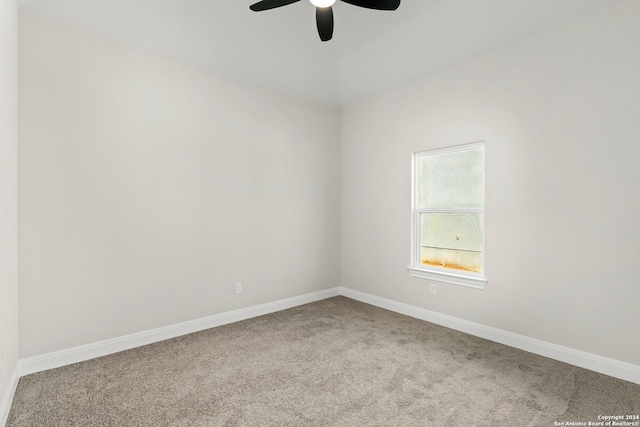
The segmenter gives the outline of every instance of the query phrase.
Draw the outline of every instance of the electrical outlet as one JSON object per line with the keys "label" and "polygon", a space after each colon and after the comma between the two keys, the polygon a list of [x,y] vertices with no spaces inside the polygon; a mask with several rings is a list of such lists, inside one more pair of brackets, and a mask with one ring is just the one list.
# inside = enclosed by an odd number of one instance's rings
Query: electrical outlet
{"label": "electrical outlet", "polygon": [[235,284],[234,289],[236,294],[238,294],[242,293],[242,283],[239,282]]}
{"label": "electrical outlet", "polygon": [[430,284],[430,292],[432,295],[436,295],[437,293],[437,285],[435,284]]}

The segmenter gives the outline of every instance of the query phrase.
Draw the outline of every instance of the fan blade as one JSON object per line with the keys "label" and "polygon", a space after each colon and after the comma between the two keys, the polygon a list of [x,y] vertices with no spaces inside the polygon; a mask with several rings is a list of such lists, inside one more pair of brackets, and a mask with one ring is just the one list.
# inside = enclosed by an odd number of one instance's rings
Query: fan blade
{"label": "fan blade", "polygon": [[322,8],[316,6],[316,15],[317,27],[318,31],[321,41],[326,41],[331,40],[333,32],[334,24],[333,14],[331,6]]}
{"label": "fan blade", "polygon": [[401,0],[342,0],[343,2],[351,4],[357,6],[371,9],[382,10],[396,10],[400,5]]}
{"label": "fan blade", "polygon": [[299,0],[262,0],[250,6],[250,9],[254,11],[262,11],[271,9],[276,8],[298,2]]}

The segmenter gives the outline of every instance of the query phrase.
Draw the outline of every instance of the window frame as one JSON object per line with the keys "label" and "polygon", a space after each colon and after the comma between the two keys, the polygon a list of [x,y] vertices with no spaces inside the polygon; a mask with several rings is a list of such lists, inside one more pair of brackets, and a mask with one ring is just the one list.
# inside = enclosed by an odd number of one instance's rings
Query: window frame
{"label": "window frame", "polygon": [[[483,289],[488,281],[485,274],[485,225],[486,221],[485,212],[485,145],[483,140],[471,143],[412,153],[411,174],[412,178],[411,193],[411,256],[410,265],[407,269],[410,275],[417,278],[463,286],[479,289]],[[472,150],[483,148],[483,162],[482,166],[483,172],[482,184],[483,190],[483,206],[479,208],[420,208],[420,200],[422,192],[421,159],[428,156]],[[421,263],[421,222],[422,213],[478,213],[482,216],[481,227],[481,273],[428,266]]]}

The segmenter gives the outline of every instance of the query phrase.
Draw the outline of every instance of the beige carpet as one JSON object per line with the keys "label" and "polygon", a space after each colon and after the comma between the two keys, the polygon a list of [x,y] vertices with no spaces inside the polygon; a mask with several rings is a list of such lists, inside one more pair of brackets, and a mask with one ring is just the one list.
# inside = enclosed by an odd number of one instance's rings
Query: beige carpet
{"label": "beige carpet", "polygon": [[500,426],[554,426],[554,422],[595,422],[599,415],[640,414],[640,385],[632,384],[341,297],[337,297],[307,305],[22,378],[19,383],[7,427],[110,426]]}

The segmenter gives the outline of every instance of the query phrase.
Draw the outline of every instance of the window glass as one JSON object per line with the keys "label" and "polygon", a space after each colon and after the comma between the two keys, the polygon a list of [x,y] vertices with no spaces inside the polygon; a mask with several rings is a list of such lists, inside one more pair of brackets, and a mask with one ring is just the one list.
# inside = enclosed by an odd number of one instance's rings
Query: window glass
{"label": "window glass", "polygon": [[420,261],[422,265],[481,273],[482,269],[482,215],[478,213],[421,213],[420,218]]}
{"label": "window glass", "polygon": [[472,149],[431,155],[422,157],[420,164],[421,180],[420,208],[482,208],[484,198],[483,189],[483,160],[484,152],[483,148]]}

